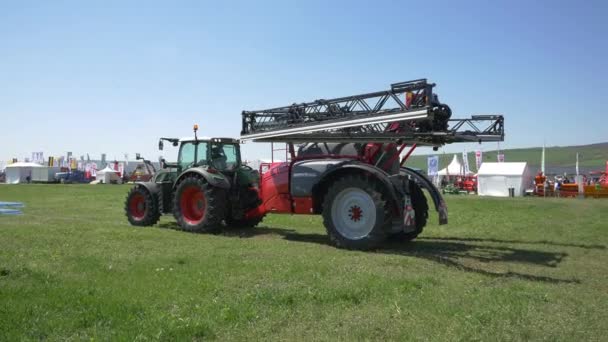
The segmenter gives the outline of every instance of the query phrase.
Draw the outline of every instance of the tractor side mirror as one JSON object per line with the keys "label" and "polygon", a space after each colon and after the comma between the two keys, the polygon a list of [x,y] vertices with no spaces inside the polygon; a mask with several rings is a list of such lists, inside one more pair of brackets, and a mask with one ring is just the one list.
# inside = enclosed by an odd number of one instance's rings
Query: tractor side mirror
{"label": "tractor side mirror", "polygon": [[136,160],[140,160],[141,158],[141,157],[140,153],[136,153]]}
{"label": "tractor side mirror", "polygon": [[158,149],[162,151],[164,146],[163,141],[161,140],[159,140]]}

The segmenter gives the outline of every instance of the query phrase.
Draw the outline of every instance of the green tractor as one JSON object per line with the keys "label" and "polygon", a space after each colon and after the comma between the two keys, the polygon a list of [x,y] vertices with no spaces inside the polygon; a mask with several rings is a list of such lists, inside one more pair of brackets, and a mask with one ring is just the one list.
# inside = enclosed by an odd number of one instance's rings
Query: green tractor
{"label": "green tractor", "polygon": [[195,232],[218,232],[223,225],[253,227],[261,221],[264,215],[256,210],[261,203],[258,195],[259,173],[248,166],[242,164],[238,140],[230,138],[197,138],[196,133],[198,128],[195,124],[194,131],[196,137],[183,139],[161,138],[159,142],[159,149],[163,150],[163,141],[171,142],[173,146],[180,146],[177,163],[169,163],[161,158],[161,170],[148,182],[137,182],[127,195],[125,209],[128,220],[133,226],[151,226],[158,222],[162,214],[173,214],[177,222],[182,229]]}

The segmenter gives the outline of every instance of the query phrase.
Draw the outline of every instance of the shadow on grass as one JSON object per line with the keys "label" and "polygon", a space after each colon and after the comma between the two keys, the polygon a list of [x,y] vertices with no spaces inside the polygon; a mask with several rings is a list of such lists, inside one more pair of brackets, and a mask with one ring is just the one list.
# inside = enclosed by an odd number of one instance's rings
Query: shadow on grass
{"label": "shadow on grass", "polygon": [[544,240],[533,241],[517,240],[506,240],[490,238],[471,238],[449,237],[421,237],[417,240],[430,240],[453,241],[480,242],[500,243],[519,244],[535,244],[556,246],[565,247],[573,247],[587,249],[598,249],[602,250],[608,248],[604,245],[596,244],[585,244],[563,243],[555,242]]}
{"label": "shadow on grass", "polygon": [[475,273],[496,278],[518,278],[527,280],[557,284],[562,283],[581,283],[580,279],[563,279],[517,272],[512,271],[500,272],[486,269],[476,264],[485,264],[490,265],[497,262],[507,262],[511,264],[527,264],[555,268],[566,257],[567,253],[532,250],[507,247],[491,246],[457,242],[433,241],[430,237],[423,240],[416,240],[404,244],[388,243],[377,252],[383,253],[404,255],[421,258],[443,264],[463,271]]}
{"label": "shadow on grass", "polygon": [[[555,268],[566,257],[568,253],[540,251],[499,246],[492,246],[470,243],[471,242],[518,243],[526,242],[506,241],[491,239],[470,239],[444,238],[434,238],[426,237],[405,243],[387,242],[377,249],[366,253],[379,253],[408,256],[425,259],[464,271],[480,274],[496,278],[518,278],[533,281],[552,283],[580,283],[579,279],[562,279],[545,276],[540,276],[510,271],[506,272],[494,272],[471,264],[485,264],[490,265],[497,262],[501,262],[525,264]],[[274,235],[279,236],[286,240],[305,243],[310,243],[331,246],[328,237],[324,234],[309,233],[303,234],[291,229],[268,227],[246,228],[239,228],[227,227],[220,235],[229,237],[248,238],[266,235]],[[180,229],[176,223],[162,223],[160,227],[172,229]]]}

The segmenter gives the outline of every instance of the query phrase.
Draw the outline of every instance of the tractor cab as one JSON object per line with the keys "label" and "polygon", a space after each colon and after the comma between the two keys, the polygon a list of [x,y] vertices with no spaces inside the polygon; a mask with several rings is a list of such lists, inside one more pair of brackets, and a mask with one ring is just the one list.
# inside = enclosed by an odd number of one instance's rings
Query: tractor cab
{"label": "tractor cab", "polygon": [[229,183],[231,187],[240,184],[244,184],[257,183],[257,172],[253,172],[251,168],[242,164],[241,160],[239,140],[231,138],[189,137],[188,138],[174,139],[179,147],[177,162],[171,163],[161,160],[162,168],[167,173],[165,177],[157,178],[157,182],[163,182],[170,181],[174,183],[190,172],[197,172],[205,176],[205,178],[218,180],[223,179],[225,183]]}
{"label": "tractor cab", "polygon": [[193,167],[204,167],[211,170],[210,172],[217,171],[222,173],[229,172],[233,172],[238,169],[241,165],[240,151],[238,141],[231,138],[186,138],[180,140],[180,147],[178,156],[177,167],[179,173]]}
{"label": "tractor cab", "polygon": [[179,148],[177,162],[167,162],[164,158],[160,158],[161,171],[157,175],[154,180],[155,183],[174,183],[189,171],[198,170],[199,173],[207,175],[212,174],[217,178],[223,178],[227,176],[231,176],[242,167],[240,154],[239,141],[232,138],[222,138],[200,137],[197,136],[198,125],[194,125],[194,137],[178,138],[168,138],[164,137],[160,138],[158,145],[160,151],[164,149],[164,142],[169,142],[175,147]]}
{"label": "tractor cab", "polygon": [[198,137],[197,132],[199,127],[196,123],[193,128],[194,133],[194,137],[184,138],[179,139],[175,138],[160,138],[159,143],[159,150],[163,150],[164,146],[163,140],[169,142],[175,147],[179,146],[178,158],[177,163],[168,163],[163,159],[161,159],[161,167],[175,169],[177,174],[181,174],[189,169],[200,167],[211,173],[232,173],[241,167],[240,149],[238,140],[231,138],[222,138]]}

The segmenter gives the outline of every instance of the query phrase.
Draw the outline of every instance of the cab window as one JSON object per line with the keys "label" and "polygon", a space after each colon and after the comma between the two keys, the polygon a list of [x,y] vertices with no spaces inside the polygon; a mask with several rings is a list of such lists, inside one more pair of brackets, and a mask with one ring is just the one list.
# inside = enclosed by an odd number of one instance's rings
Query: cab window
{"label": "cab window", "polygon": [[211,162],[214,168],[221,171],[228,171],[236,169],[238,166],[238,154],[237,147],[233,144],[213,144],[211,148]]}
{"label": "cab window", "polygon": [[197,151],[197,165],[207,165],[207,142],[199,142],[197,145],[193,142],[182,143],[180,150],[178,162],[179,165],[182,170],[187,168],[193,165],[195,161],[195,148]]}

